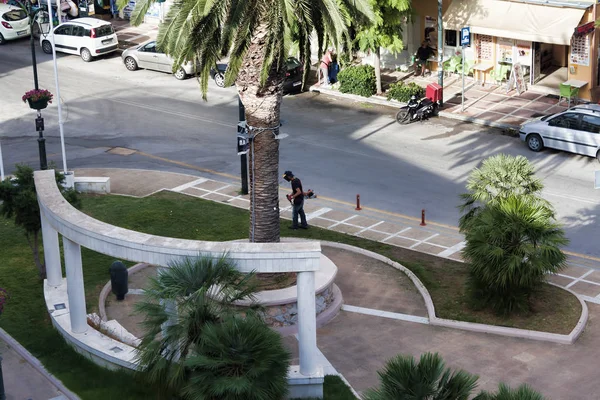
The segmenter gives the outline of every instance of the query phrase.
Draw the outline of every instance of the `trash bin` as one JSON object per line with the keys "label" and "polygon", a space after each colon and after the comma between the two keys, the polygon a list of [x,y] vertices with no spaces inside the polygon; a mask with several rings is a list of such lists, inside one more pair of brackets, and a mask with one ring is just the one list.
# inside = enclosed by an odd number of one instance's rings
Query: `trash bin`
{"label": "trash bin", "polygon": [[427,85],[426,90],[426,97],[430,99],[431,101],[436,102],[440,102],[442,101],[443,89],[439,84],[433,83],[431,83]]}
{"label": "trash bin", "polygon": [[119,261],[114,261],[109,269],[111,280],[112,291],[116,296],[118,301],[124,300],[125,296],[128,292],[128,271],[124,264]]}

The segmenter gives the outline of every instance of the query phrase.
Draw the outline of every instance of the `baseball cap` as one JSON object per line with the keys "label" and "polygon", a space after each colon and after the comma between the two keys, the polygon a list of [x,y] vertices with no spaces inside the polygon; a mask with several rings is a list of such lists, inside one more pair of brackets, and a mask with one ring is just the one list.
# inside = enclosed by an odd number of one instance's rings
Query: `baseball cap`
{"label": "baseball cap", "polygon": [[284,172],[283,177],[286,178],[284,177],[289,177],[293,176],[293,175],[292,171],[288,170]]}

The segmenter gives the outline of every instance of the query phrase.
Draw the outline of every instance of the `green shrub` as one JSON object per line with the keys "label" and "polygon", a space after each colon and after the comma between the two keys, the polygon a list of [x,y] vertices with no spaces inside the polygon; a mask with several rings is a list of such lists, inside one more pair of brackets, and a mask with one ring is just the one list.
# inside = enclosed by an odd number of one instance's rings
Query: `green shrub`
{"label": "green shrub", "polygon": [[376,82],[375,71],[373,67],[369,65],[363,65],[359,66],[351,66],[344,69],[337,76],[340,83],[340,92],[354,94],[366,97],[369,97],[376,93]]}
{"label": "green shrub", "polygon": [[404,82],[392,83],[387,91],[387,99],[389,100],[393,99],[402,102],[408,102],[413,95],[420,99],[425,95],[425,89],[413,82],[406,84]]}

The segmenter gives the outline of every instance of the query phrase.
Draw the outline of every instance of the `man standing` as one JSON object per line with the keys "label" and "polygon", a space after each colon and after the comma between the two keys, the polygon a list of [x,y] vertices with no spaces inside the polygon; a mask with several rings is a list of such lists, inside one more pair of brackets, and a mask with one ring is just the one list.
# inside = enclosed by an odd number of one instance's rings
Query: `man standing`
{"label": "man standing", "polygon": [[[300,179],[294,176],[292,172],[288,170],[283,174],[283,178],[288,182],[291,182],[292,194],[287,197],[291,202],[293,206],[292,211],[292,226],[290,226],[290,229],[298,229],[298,227],[307,230],[308,226],[305,213],[303,209],[304,198],[304,194],[302,186]],[[301,224],[299,227],[298,223],[298,216],[300,216]]]}
{"label": "man standing", "polygon": [[420,75],[424,75],[426,68],[428,59],[434,54],[434,50],[430,47],[428,41],[423,41],[421,47],[417,51],[416,56],[416,60],[417,68],[415,71],[416,76]]}

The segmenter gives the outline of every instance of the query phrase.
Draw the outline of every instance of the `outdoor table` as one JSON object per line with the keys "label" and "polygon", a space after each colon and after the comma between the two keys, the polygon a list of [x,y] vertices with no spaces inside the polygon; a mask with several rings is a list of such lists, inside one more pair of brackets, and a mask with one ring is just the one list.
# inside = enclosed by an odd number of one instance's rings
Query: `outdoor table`
{"label": "outdoor table", "polygon": [[[588,82],[574,79],[570,79],[563,83],[565,85],[567,85],[571,87],[575,87],[579,89],[580,89],[588,84]],[[568,102],[568,108],[570,108],[571,100],[569,97]]]}
{"label": "outdoor table", "polygon": [[478,77],[477,82],[481,82],[481,74],[483,74],[483,78],[482,85],[483,87],[485,84],[486,74],[493,69],[493,64],[481,62],[477,63],[473,66],[473,70],[478,71]]}

